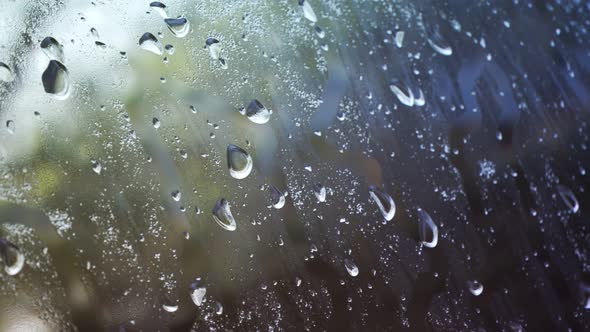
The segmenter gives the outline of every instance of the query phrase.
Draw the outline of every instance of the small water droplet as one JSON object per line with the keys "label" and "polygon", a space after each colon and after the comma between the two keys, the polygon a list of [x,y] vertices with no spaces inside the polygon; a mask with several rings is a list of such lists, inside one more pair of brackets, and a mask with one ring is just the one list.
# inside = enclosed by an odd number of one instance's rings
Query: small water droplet
{"label": "small water droplet", "polygon": [[424,246],[431,248],[437,247],[438,239],[438,229],[436,225],[433,221],[430,215],[425,211],[420,208],[417,209],[418,217],[418,228],[419,232],[420,240]]}
{"label": "small water droplet", "polygon": [[357,266],[351,259],[347,258],[344,259],[344,264],[347,271],[350,276],[354,277],[358,276],[359,272],[359,270]]}
{"label": "small water droplet", "polygon": [[65,59],[64,60],[63,46],[57,40],[52,37],[45,37],[41,42],[40,46],[43,52],[48,56],[50,60],[56,60],[63,63]]}
{"label": "small water droplet", "polygon": [[66,99],[70,93],[70,87],[69,74],[66,67],[60,62],[55,60],[51,60],[42,75],[42,80],[45,92],[51,95],[57,99],[62,100]]}
{"label": "small water droplet", "polygon": [[243,149],[230,143],[227,147],[227,163],[230,175],[236,179],[243,179],[247,177],[251,172],[253,167],[253,162],[251,156]]}
{"label": "small water droplet", "polygon": [[467,283],[469,291],[470,291],[472,295],[477,296],[481,295],[484,289],[483,285],[478,281],[476,280],[469,280]]}
{"label": "small water droplet", "polygon": [[403,44],[404,36],[405,36],[405,32],[403,31],[397,31],[395,37],[395,43],[398,48],[402,48]]}
{"label": "small water droplet", "polygon": [[139,41],[139,45],[142,49],[153,53],[158,55],[162,55],[163,53],[163,47],[162,45],[156,37],[152,34],[148,32],[146,32],[140,37]]}
{"label": "small water droplet", "polygon": [[22,269],[24,267],[25,259],[24,255],[22,254],[17,246],[7,240],[0,238],[0,256],[4,262],[5,266],[4,270],[8,275],[13,276],[19,273]]}
{"label": "small water droplet", "polygon": [[7,120],[6,122],[6,126],[7,130],[10,134],[14,134],[15,130],[15,124],[13,120]]}
{"label": "small water droplet", "polygon": [[97,39],[99,38],[99,36],[98,32],[95,28],[91,28],[90,31],[91,35]]}
{"label": "small water droplet", "polygon": [[184,37],[189,33],[190,29],[190,24],[188,20],[184,17],[179,17],[177,18],[168,18],[164,20],[172,34],[175,36],[179,38],[183,38]]}
{"label": "small water droplet", "polygon": [[326,199],[326,189],[322,184],[318,183],[316,183],[315,185],[314,183],[313,190],[315,195],[319,202],[324,202]]}
{"label": "small water droplet", "polygon": [[14,76],[9,66],[2,62],[0,62],[0,81],[9,82],[10,82],[14,80]]}
{"label": "small water droplet", "polygon": [[270,119],[272,112],[264,106],[261,102],[256,99],[253,99],[246,108],[241,110],[240,112],[248,117],[249,120],[255,123],[259,124],[263,124],[267,123]]}
{"label": "small water droplet", "polygon": [[577,213],[579,210],[579,204],[577,199],[573,192],[568,188],[562,185],[558,185],[557,187],[559,195],[566,206],[567,206],[571,213]]}
{"label": "small water droplet", "polygon": [[175,51],[175,49],[173,45],[169,44],[168,43],[165,47],[165,49],[168,53],[169,55],[173,55]]}
{"label": "small water droplet", "polygon": [[321,28],[319,26],[315,26],[315,30],[318,37],[318,38],[323,39],[325,36],[325,31]]}
{"label": "small water droplet", "polygon": [[302,9],[303,16],[307,19],[312,22],[317,22],[317,17],[313,9],[307,0],[299,0],[298,2],[300,6]]}
{"label": "small water droplet", "polygon": [[231,212],[229,203],[223,198],[222,198],[217,201],[212,211],[213,218],[218,225],[224,229],[230,231],[235,231],[237,227],[236,222]]}
{"label": "small water droplet", "polygon": [[216,302],[216,308],[215,313],[218,315],[222,315],[223,313],[223,307],[221,303],[220,302]]}
{"label": "small water droplet", "polygon": [[165,8],[166,10],[166,5],[160,2],[151,2],[150,4],[150,8],[154,11],[156,12],[164,18],[166,18],[168,17]]}
{"label": "small water droplet", "polygon": [[153,127],[156,129],[160,128],[161,124],[160,120],[159,119],[154,117],[152,120]]}
{"label": "small water droplet", "polygon": [[422,89],[419,89],[418,97],[414,99],[414,105],[420,107],[425,105],[426,101],[425,102],[425,97],[423,93]]}
{"label": "small water droplet", "polygon": [[194,282],[190,284],[190,296],[195,305],[200,306],[201,306],[204,301],[205,301],[206,289],[203,284],[200,278],[197,278]]}
{"label": "small water droplet", "polygon": [[370,196],[377,205],[383,216],[385,220],[389,221],[392,220],[395,215],[396,210],[396,206],[394,201],[392,197],[388,194],[380,190],[375,186],[369,186],[369,192]]}
{"label": "small water droplet", "polygon": [[171,195],[174,201],[179,202],[181,198],[181,192],[179,190],[175,190],[171,192]]}
{"label": "small water droplet", "polygon": [[270,185],[269,187],[271,195],[271,200],[273,208],[277,209],[281,209],[285,204],[286,200],[284,194],[274,186]]}
{"label": "small water droplet", "polygon": [[102,170],[102,166],[99,162],[95,160],[91,160],[92,169],[96,174],[100,175]]}

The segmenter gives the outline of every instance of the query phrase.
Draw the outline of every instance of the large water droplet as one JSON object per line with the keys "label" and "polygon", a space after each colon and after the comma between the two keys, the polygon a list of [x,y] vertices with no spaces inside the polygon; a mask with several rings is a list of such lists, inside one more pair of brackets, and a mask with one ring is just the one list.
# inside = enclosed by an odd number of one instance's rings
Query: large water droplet
{"label": "large water droplet", "polygon": [[7,240],[3,239],[0,239],[0,255],[5,265],[4,269],[7,274],[13,276],[19,273],[22,269],[24,267],[25,259],[24,255],[21,253],[18,247]]}
{"label": "large water droplet", "polygon": [[206,289],[203,284],[200,278],[197,278],[194,282],[190,284],[190,296],[192,300],[197,306],[201,306],[204,301],[204,300],[206,293]]}
{"label": "large water droplet", "polygon": [[280,209],[284,206],[286,201],[285,196],[282,192],[272,185],[270,185],[270,189],[272,206],[276,209]]}
{"label": "large water droplet", "polygon": [[357,266],[351,259],[347,258],[344,259],[344,264],[347,271],[350,276],[354,277],[358,276],[359,272],[359,270]]}
{"label": "large water droplet", "polygon": [[168,18],[164,20],[167,25],[169,29],[173,34],[175,36],[179,38],[183,38],[184,37],[189,33],[190,29],[190,24],[188,20],[186,18],[182,17],[177,17],[179,18]]}
{"label": "large water droplet", "polygon": [[62,100],[66,99],[69,95],[70,91],[70,86],[69,75],[66,67],[60,62],[55,60],[51,60],[42,75],[42,80],[45,92],[50,94],[57,99]]}
{"label": "large water droplet", "polygon": [[417,209],[418,217],[418,227],[420,239],[423,245],[427,247],[432,248],[436,247],[438,240],[438,229],[436,225],[433,221],[430,215],[425,211],[420,208]]}
{"label": "large water droplet", "polygon": [[154,11],[161,15],[163,18],[167,18],[168,17],[165,8],[166,10],[166,5],[160,2],[151,2],[150,4],[150,8]]}
{"label": "large water droplet", "polygon": [[255,123],[260,124],[264,124],[268,122],[272,113],[272,111],[266,108],[261,102],[254,98],[246,108],[241,110],[240,112],[248,117],[249,120]]}
{"label": "large water droplet", "polygon": [[253,162],[251,157],[246,151],[239,147],[230,143],[227,147],[227,161],[229,172],[232,177],[236,179],[243,179],[247,177],[251,172],[253,167]]}
{"label": "large water droplet", "polygon": [[148,32],[146,32],[140,37],[139,42],[140,47],[145,50],[153,53],[158,55],[162,55],[163,53],[163,47],[162,45],[154,35]]}
{"label": "large water droplet", "polygon": [[312,22],[317,22],[317,17],[313,9],[307,0],[299,0],[298,2],[302,9],[303,16],[307,19]]}
{"label": "large water droplet", "polygon": [[469,280],[467,283],[469,291],[470,291],[472,295],[477,296],[481,295],[484,289],[483,285],[478,281],[476,280]]}
{"label": "large water droplet", "polygon": [[6,126],[7,130],[10,134],[14,134],[15,130],[15,122],[12,120],[7,120],[6,122]]}
{"label": "large water droplet", "polygon": [[388,194],[380,190],[374,186],[369,186],[369,193],[371,197],[375,202],[378,206],[385,220],[389,221],[393,219],[396,211],[396,206],[394,201],[392,197]]}
{"label": "large water droplet", "polygon": [[40,46],[43,52],[48,56],[50,60],[55,60],[59,61],[63,63],[65,59],[63,51],[63,47],[57,40],[52,37],[46,37],[41,42]]}
{"label": "large water droplet", "polygon": [[558,185],[557,188],[560,196],[564,203],[572,213],[574,213],[578,212],[579,208],[579,203],[576,197],[572,191],[568,188],[562,185]]}
{"label": "large water droplet", "polygon": [[212,212],[213,218],[218,225],[224,229],[230,231],[235,231],[237,227],[236,222],[231,212],[229,203],[223,198],[222,198],[217,201],[214,208]]}
{"label": "large water droplet", "polygon": [[315,185],[314,183],[313,190],[315,195],[319,202],[324,202],[326,199],[326,189],[322,184],[318,183],[316,183]]}
{"label": "large water droplet", "polygon": [[178,305],[176,304],[163,304],[162,307],[166,312],[172,313],[177,311],[178,309]]}
{"label": "large water droplet", "polygon": [[442,55],[446,56],[450,56],[453,52],[451,47],[445,39],[441,34],[438,27],[434,26],[429,28],[428,35],[428,42],[431,47],[437,52]]}
{"label": "large water droplet", "polygon": [[396,79],[391,81],[389,86],[391,91],[393,92],[401,103],[407,106],[411,107],[415,104],[414,96],[411,90],[406,84]]}
{"label": "large water droplet", "polygon": [[403,44],[404,36],[405,38],[405,32],[403,31],[397,31],[395,37],[395,43],[398,48],[402,48]]}
{"label": "large water droplet", "polygon": [[9,66],[2,62],[0,62],[0,81],[9,82],[13,81],[14,80],[14,76]]}

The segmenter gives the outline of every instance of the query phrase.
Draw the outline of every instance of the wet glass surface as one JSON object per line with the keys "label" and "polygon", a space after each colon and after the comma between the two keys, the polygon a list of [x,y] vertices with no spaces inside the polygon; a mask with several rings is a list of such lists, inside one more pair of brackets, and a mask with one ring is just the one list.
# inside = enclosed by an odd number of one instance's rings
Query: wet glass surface
{"label": "wet glass surface", "polygon": [[590,5],[582,1],[316,1],[110,1],[5,1],[0,16],[0,266],[0,331],[126,330],[225,331],[237,330],[424,331],[578,331],[590,329],[590,285],[588,199],[590,72]]}

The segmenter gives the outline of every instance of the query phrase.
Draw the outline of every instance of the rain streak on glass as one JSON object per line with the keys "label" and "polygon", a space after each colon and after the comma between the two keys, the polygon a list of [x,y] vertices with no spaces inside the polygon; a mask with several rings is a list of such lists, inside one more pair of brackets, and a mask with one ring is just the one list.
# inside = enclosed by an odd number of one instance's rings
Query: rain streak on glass
{"label": "rain streak on glass", "polygon": [[158,55],[162,55],[163,53],[163,47],[159,40],[152,34],[148,32],[146,32],[140,37],[139,41],[139,45],[142,49],[153,53]]}
{"label": "rain streak on glass", "polygon": [[425,211],[420,208],[417,209],[418,217],[418,228],[420,239],[423,245],[429,248],[435,248],[438,242],[438,229],[436,225],[433,221],[430,215]]}
{"label": "rain streak on glass", "polygon": [[392,197],[388,194],[380,190],[375,186],[369,186],[369,192],[370,196],[377,205],[385,220],[390,221],[394,218],[396,210],[396,206],[394,201]]}
{"label": "rain streak on glass", "polygon": [[268,122],[272,113],[272,111],[266,108],[261,102],[255,99],[250,102],[246,108],[242,108],[240,111],[241,114],[246,115],[247,118],[254,123],[259,124],[264,124]]}
{"label": "rain streak on glass", "polygon": [[62,100],[67,99],[70,93],[70,85],[69,74],[66,67],[60,62],[56,60],[51,60],[42,75],[42,81],[44,88],[45,92],[51,95],[57,99]]}
{"label": "rain streak on glass", "polygon": [[227,147],[227,164],[229,172],[232,177],[236,179],[243,179],[247,177],[251,172],[253,167],[253,161],[250,155],[243,149],[230,143]]}
{"label": "rain streak on glass", "polygon": [[347,258],[344,259],[344,264],[347,271],[350,276],[354,277],[358,276],[359,272],[359,270],[357,266],[351,259]]}
{"label": "rain streak on glass", "polygon": [[235,231],[237,227],[236,222],[231,212],[229,203],[224,198],[220,198],[216,203],[212,211],[213,218],[216,223],[221,227],[226,230],[231,231]]}

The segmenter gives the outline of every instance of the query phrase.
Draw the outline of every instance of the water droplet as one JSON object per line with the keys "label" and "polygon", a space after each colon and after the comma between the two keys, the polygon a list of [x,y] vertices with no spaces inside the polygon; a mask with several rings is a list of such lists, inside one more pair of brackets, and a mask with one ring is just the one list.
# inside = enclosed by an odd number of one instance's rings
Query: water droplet
{"label": "water droplet", "polygon": [[264,124],[268,122],[272,113],[272,111],[263,106],[261,102],[254,98],[246,108],[241,110],[240,112],[248,117],[249,120],[255,123],[260,124]]}
{"label": "water droplet", "polygon": [[91,160],[92,169],[96,174],[100,175],[102,170],[102,166],[99,162],[95,160]]}
{"label": "water droplet", "polygon": [[316,183],[315,185],[314,183],[313,190],[315,195],[319,202],[324,202],[326,199],[326,189],[322,184],[318,183]]}
{"label": "water droplet", "polygon": [[9,66],[2,62],[0,62],[0,81],[9,82],[13,81],[14,80],[14,76]]}
{"label": "water droplet", "polygon": [[284,206],[286,201],[285,196],[282,192],[272,185],[270,185],[270,189],[272,206],[276,209],[280,209]]}
{"label": "water droplet", "polygon": [[347,258],[344,259],[344,264],[347,271],[350,276],[354,277],[358,276],[359,272],[359,270],[357,266],[351,259]]}
{"label": "water droplet", "polygon": [[503,135],[501,131],[497,131],[496,135],[496,139],[499,141],[502,141],[503,139]]}
{"label": "water droplet", "polygon": [[423,93],[422,89],[419,89],[419,93],[417,98],[414,99],[414,105],[420,107],[425,105],[426,101],[425,102],[425,97]]}
{"label": "water droplet", "polygon": [[10,134],[14,134],[15,130],[15,124],[13,120],[7,120],[6,122],[6,126],[7,130]]}
{"label": "water droplet", "polygon": [[235,231],[237,227],[236,222],[231,212],[229,203],[223,198],[222,198],[217,201],[214,208],[212,212],[213,218],[218,225],[224,229],[230,231]]}
{"label": "water droplet", "polygon": [[99,36],[98,32],[95,28],[91,28],[90,31],[91,35],[97,39],[99,38]]}
{"label": "water droplet", "polygon": [[165,8],[166,10],[166,5],[160,2],[151,2],[150,4],[150,8],[154,11],[161,15],[163,18],[167,18],[168,17]]}
{"label": "water droplet", "polygon": [[227,147],[227,161],[229,172],[232,177],[236,179],[243,179],[247,177],[251,172],[253,167],[253,162],[251,157],[246,151],[239,147],[230,143]]}
{"label": "water droplet", "polygon": [[95,45],[101,48],[106,48],[106,44],[102,42],[98,41],[95,41]]}
{"label": "water droplet", "polygon": [[412,92],[406,84],[396,79],[391,81],[389,86],[391,91],[393,92],[401,103],[407,106],[411,107],[415,104],[414,96]]}
{"label": "water droplet", "polygon": [[437,52],[442,55],[446,56],[450,56],[453,52],[451,47],[441,34],[437,26],[432,26],[434,27],[429,28],[428,35],[428,42],[431,47]]}
{"label": "water droplet", "polygon": [[22,254],[17,246],[10,242],[4,239],[0,239],[0,256],[4,262],[5,266],[4,270],[8,275],[13,276],[19,273],[22,269],[24,267],[25,259],[24,255]]}
{"label": "water droplet", "polygon": [[315,30],[318,37],[318,38],[323,39],[325,36],[325,31],[321,28],[319,26],[315,26]]}
{"label": "water droplet", "polygon": [[152,120],[153,126],[156,129],[160,128],[161,124],[160,120],[159,119],[154,117]]}
{"label": "water droplet", "polygon": [[43,52],[48,56],[50,60],[55,60],[59,61],[63,63],[65,59],[64,58],[63,47],[57,40],[52,37],[46,37],[41,42],[40,46]]}
{"label": "water droplet", "polygon": [[303,16],[307,19],[312,22],[317,22],[317,17],[313,9],[307,0],[299,0],[298,2],[302,9]]}
{"label": "water droplet", "polygon": [[57,99],[62,100],[66,99],[69,95],[70,91],[70,87],[69,76],[67,69],[61,62],[55,60],[51,60],[42,75],[42,80],[45,92],[51,95]]}
{"label": "water droplet", "polygon": [[438,240],[438,229],[436,225],[433,221],[430,215],[425,211],[420,208],[417,209],[418,217],[418,227],[420,239],[423,245],[427,247],[432,248],[436,247]]}
{"label": "water droplet", "polygon": [[566,206],[567,206],[571,213],[577,213],[579,210],[579,204],[577,199],[572,191],[568,188],[562,185],[558,185],[557,188],[560,196]]}
{"label": "water droplet", "polygon": [[163,304],[162,307],[166,312],[172,313],[177,311],[178,309],[178,305],[174,304],[176,305]]}
{"label": "water droplet", "polygon": [[140,37],[139,42],[140,47],[145,50],[153,53],[158,55],[162,55],[163,51],[163,49],[162,45],[154,35],[148,32],[146,32]]}
{"label": "water droplet", "polygon": [[395,37],[395,43],[398,48],[402,48],[403,44],[404,36],[405,36],[405,32],[403,31],[397,31]]}
{"label": "water droplet", "polygon": [[168,18],[164,20],[167,25],[169,29],[173,34],[175,36],[179,38],[183,38],[184,37],[189,33],[190,29],[190,24],[188,20],[186,18],[182,17],[177,17],[179,18]]}
{"label": "water droplet", "polygon": [[205,300],[204,300],[206,293],[206,289],[203,284],[200,278],[197,278],[194,282],[190,284],[190,296],[192,300],[197,306],[201,306],[202,304]]}
{"label": "water droplet", "polygon": [[371,197],[375,202],[378,206],[385,220],[389,221],[392,220],[395,215],[396,210],[396,206],[394,201],[392,197],[388,194],[380,190],[374,186],[369,186],[369,193]]}
{"label": "water droplet", "polygon": [[478,281],[476,280],[469,280],[467,283],[469,291],[473,294],[471,295],[477,296],[481,295],[484,289],[483,285]]}
{"label": "water droplet", "polygon": [[181,192],[179,190],[175,190],[171,192],[171,195],[174,201],[179,202],[181,198]]}
{"label": "water droplet", "polygon": [[165,47],[165,49],[168,53],[169,55],[173,55],[175,51],[175,49],[173,45],[169,44],[168,43]]}
{"label": "water droplet", "polygon": [[220,302],[216,302],[216,311],[215,311],[217,315],[222,315],[223,311],[223,307],[221,303]]}

